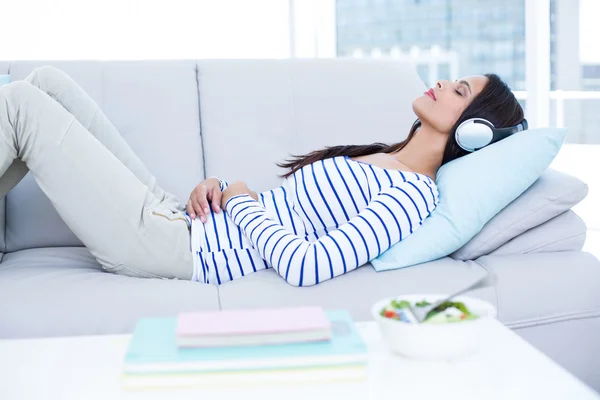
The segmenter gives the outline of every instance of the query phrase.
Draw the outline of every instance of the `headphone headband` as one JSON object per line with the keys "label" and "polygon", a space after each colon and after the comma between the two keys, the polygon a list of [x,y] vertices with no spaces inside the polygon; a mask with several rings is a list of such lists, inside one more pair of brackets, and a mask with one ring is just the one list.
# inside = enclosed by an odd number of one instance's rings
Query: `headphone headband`
{"label": "headphone headband", "polygon": [[502,128],[494,128],[494,131],[499,133],[501,135],[506,135],[503,137],[507,137],[515,133],[528,129],[528,124],[526,119],[525,118],[522,122],[512,127]]}

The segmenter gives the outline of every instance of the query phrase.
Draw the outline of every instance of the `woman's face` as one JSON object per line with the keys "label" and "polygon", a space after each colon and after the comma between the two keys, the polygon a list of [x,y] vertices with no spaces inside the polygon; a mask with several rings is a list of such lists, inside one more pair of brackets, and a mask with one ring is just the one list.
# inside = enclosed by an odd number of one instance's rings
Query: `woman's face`
{"label": "woman's face", "polygon": [[413,101],[413,110],[422,123],[432,126],[436,131],[449,133],[452,128],[462,113],[476,96],[482,91],[487,82],[487,77],[480,75],[476,75],[459,79],[453,82],[442,80],[438,81],[435,86]]}

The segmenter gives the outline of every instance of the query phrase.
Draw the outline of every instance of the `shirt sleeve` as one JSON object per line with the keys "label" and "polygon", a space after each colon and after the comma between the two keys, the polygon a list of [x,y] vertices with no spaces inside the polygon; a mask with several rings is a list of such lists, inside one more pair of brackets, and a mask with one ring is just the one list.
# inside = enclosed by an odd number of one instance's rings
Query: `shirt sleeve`
{"label": "shirt sleeve", "polygon": [[220,183],[221,192],[223,192],[229,185],[227,181],[219,179]]}
{"label": "shirt sleeve", "polygon": [[289,283],[295,286],[308,286],[317,284],[355,269],[373,259],[415,231],[430,214],[438,203],[437,188],[424,180],[404,182],[398,185],[384,188],[372,198],[368,205],[347,222],[313,242],[308,241],[303,237],[295,235],[268,216],[266,209],[249,195],[245,194],[232,197],[226,204],[226,211],[265,260]]}

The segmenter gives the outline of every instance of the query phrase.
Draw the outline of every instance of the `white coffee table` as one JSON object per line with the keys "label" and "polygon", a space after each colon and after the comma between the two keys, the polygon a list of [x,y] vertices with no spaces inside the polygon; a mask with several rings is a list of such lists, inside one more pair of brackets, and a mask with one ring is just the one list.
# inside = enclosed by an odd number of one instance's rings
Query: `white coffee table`
{"label": "white coffee table", "polygon": [[600,399],[599,395],[550,359],[497,321],[492,320],[486,325],[488,346],[480,353],[460,361],[448,362],[426,362],[410,360],[391,354],[383,342],[374,321],[356,324],[369,347],[368,380],[362,382],[316,385],[243,388],[224,388],[220,390],[169,390],[123,391],[119,385],[122,361],[129,339],[129,335],[15,340],[0,341],[0,399],[13,400],[44,399],[83,399],[87,400],[132,399],[275,399],[279,400],[306,399],[508,399],[579,399]]}

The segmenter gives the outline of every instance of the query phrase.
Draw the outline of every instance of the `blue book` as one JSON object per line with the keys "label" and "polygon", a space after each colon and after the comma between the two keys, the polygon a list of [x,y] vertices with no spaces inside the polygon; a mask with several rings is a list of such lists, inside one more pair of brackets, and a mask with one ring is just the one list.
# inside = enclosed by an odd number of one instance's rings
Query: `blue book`
{"label": "blue book", "polygon": [[329,311],[325,313],[332,323],[332,339],[328,341],[256,346],[213,347],[209,348],[181,348],[177,346],[176,339],[177,318],[149,318],[141,319],[136,326],[125,358],[124,373],[129,374],[168,373],[229,372],[256,370],[277,370],[286,369],[365,366],[367,361],[367,349],[355,326],[348,311]]}

